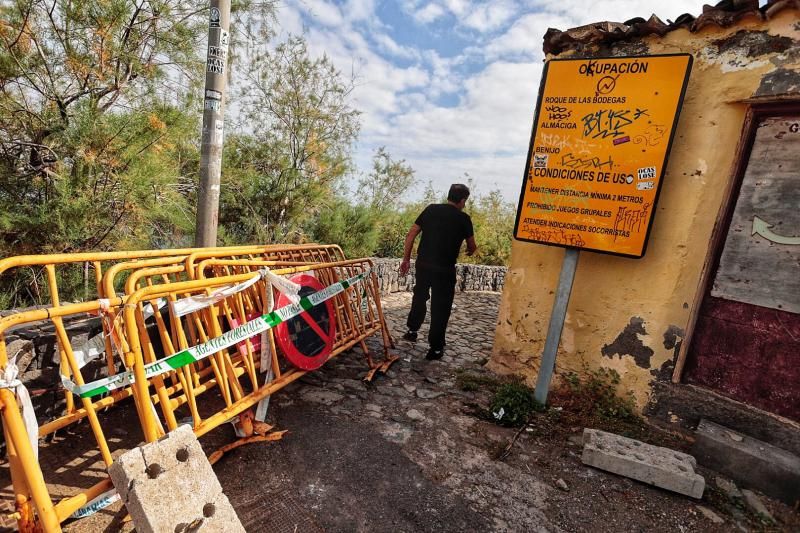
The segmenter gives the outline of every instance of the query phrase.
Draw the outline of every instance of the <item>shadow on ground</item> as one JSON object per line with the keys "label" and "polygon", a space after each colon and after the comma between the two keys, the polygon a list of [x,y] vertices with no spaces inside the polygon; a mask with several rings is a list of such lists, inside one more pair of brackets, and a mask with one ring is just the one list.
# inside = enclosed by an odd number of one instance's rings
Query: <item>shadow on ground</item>
{"label": "shadow on ground", "polygon": [[421,469],[404,455],[399,445],[388,441],[379,433],[356,423],[334,417],[305,405],[294,405],[280,410],[276,417],[278,427],[291,428],[285,440],[270,446],[244,448],[225,458],[215,467],[224,490],[231,500],[248,531],[295,531],[310,531],[316,526],[328,532],[379,531],[429,531],[456,532],[488,529],[486,520],[471,509],[467,501],[425,477]]}

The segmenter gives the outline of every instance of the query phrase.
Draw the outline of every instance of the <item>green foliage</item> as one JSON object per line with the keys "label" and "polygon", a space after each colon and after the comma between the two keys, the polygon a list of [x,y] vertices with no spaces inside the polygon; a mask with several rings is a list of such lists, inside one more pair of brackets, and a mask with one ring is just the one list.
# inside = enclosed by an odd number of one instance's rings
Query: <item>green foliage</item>
{"label": "green foliage", "polygon": [[485,195],[476,194],[469,200],[466,212],[472,217],[478,251],[475,255],[461,257],[462,262],[492,265],[507,265],[510,259],[513,228],[515,216],[515,206],[509,202],[505,202],[499,190],[494,190]]}
{"label": "green foliage", "polygon": [[[189,246],[193,240],[199,164],[200,99],[209,4],[202,0],[162,0],[142,3],[129,0],[83,0],[79,2],[20,0],[0,4],[0,255]],[[405,160],[393,158],[385,146],[376,150],[369,174],[357,176],[350,157],[359,131],[359,113],[350,102],[354,79],[342,75],[327,57],[312,58],[303,39],[295,36],[273,47],[274,1],[236,0],[233,4],[230,64],[247,59],[234,70],[236,108],[245,125],[238,130],[227,121],[219,218],[220,244],[317,241],[341,244],[348,256],[401,257],[406,233],[420,211],[429,203],[444,201],[444,193],[429,182],[420,202],[402,203],[401,199],[415,183],[415,172]],[[494,191],[486,197],[475,195],[469,210],[474,219],[479,252],[471,261],[502,265],[508,258],[513,212]],[[0,279],[1,308],[47,300],[41,273],[23,272]],[[86,298],[90,284],[87,272],[79,268],[59,274],[62,300]],[[358,200],[346,199],[347,180],[358,188]],[[237,42],[250,45],[247,56],[237,56]]]}
{"label": "green foliage", "polygon": [[0,44],[0,179],[0,251],[19,253],[150,246],[181,239],[181,234],[191,230],[192,213],[180,188],[185,169],[179,154],[198,126],[197,113],[187,114],[190,102],[165,103],[161,97],[167,66],[188,73],[199,71],[200,64],[189,38],[204,27],[203,2],[172,0],[140,4],[122,0],[110,1],[89,0],[80,2],[51,2],[19,1],[1,8]]}
{"label": "green foliage", "polygon": [[406,234],[420,212],[415,209],[411,209],[406,206],[400,209],[390,210],[384,210],[378,221],[378,238],[376,247],[374,251],[374,255],[380,257],[389,257],[391,258],[402,257]]}
{"label": "green foliage", "polygon": [[414,183],[414,170],[403,160],[393,160],[383,145],[376,150],[373,160],[373,171],[359,181],[358,195],[360,202],[380,211],[392,210],[398,203],[401,196],[405,194]]}
{"label": "green foliage", "polygon": [[[333,196],[342,179],[351,169],[350,152],[359,130],[359,112],[350,105],[348,99],[353,87],[352,80],[344,79],[326,56],[315,59],[309,55],[306,43],[302,38],[292,37],[272,50],[256,52],[247,68],[247,85],[240,93],[242,113],[248,122],[256,127],[254,133],[227,137],[223,161],[223,173],[226,185],[220,200],[220,223],[225,229],[225,240],[229,242],[281,242],[306,240],[309,225],[318,228],[316,221],[328,199]],[[337,214],[327,218],[337,221]]]}
{"label": "green foliage", "polygon": [[569,393],[573,396],[572,401],[581,405],[588,410],[593,410],[597,416],[607,419],[638,421],[639,417],[636,413],[634,400],[630,392],[619,396],[618,389],[620,381],[620,374],[614,369],[601,368],[587,373],[583,379],[576,373],[568,373],[563,376],[564,382],[568,389]]}
{"label": "green foliage", "polygon": [[316,242],[336,243],[340,245],[348,257],[360,257],[371,256],[378,239],[378,228],[375,217],[375,212],[367,207],[358,205],[353,205],[342,198],[336,198],[330,207],[321,211],[311,227],[311,232]]}
{"label": "green foliage", "polygon": [[490,412],[496,423],[500,425],[513,427],[522,425],[527,423],[532,413],[537,410],[540,410],[540,406],[534,398],[533,389],[520,382],[514,382],[501,385],[494,394],[490,406]]}

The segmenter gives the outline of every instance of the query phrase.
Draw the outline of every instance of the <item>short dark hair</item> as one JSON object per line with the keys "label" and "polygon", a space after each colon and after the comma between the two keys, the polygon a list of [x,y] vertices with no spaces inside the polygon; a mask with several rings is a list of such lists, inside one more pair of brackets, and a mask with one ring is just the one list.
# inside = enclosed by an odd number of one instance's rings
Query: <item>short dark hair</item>
{"label": "short dark hair", "polygon": [[452,184],[450,188],[448,193],[447,200],[456,203],[458,203],[463,200],[469,198],[470,194],[470,190],[466,185],[462,184]]}

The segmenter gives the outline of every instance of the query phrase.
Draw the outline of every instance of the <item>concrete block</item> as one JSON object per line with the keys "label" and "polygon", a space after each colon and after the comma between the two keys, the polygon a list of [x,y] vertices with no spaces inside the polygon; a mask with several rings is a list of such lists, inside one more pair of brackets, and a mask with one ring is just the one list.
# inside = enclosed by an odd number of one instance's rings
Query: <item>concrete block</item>
{"label": "concrete block", "polygon": [[245,532],[234,510],[224,493],[214,472],[192,430],[188,425],[182,425],[158,441],[133,449],[118,457],[109,468],[111,479],[127,508],[139,533],[183,532],[188,531],[209,533],[218,532]]}
{"label": "concrete block", "polygon": [[794,505],[800,498],[800,457],[790,452],[704,419],[700,422],[695,435],[696,439],[692,449],[693,454],[701,464],[733,479],[741,486],[753,488],[767,495],[781,500],[790,505]]}
{"label": "concrete block", "polygon": [[701,498],[705,487],[705,479],[694,471],[696,464],[695,459],[690,455],[669,449],[646,444],[636,440],[597,430],[585,428],[584,432],[582,462],[588,465],[695,498]]}

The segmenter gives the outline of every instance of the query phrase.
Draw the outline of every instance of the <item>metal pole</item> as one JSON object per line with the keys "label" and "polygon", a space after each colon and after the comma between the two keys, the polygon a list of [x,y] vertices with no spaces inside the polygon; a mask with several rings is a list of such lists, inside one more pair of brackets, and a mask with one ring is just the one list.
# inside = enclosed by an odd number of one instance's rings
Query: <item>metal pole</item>
{"label": "metal pole", "polygon": [[197,211],[195,243],[199,247],[216,247],[224,123],[223,117],[226,82],[226,68],[229,42],[230,0],[211,0],[210,7],[203,118],[201,143],[200,180],[197,202]]}
{"label": "metal pole", "polygon": [[534,393],[535,400],[545,406],[555,365],[555,361],[568,305],[579,255],[579,249],[566,248],[554,302],[544,349],[542,356],[540,368]]}

